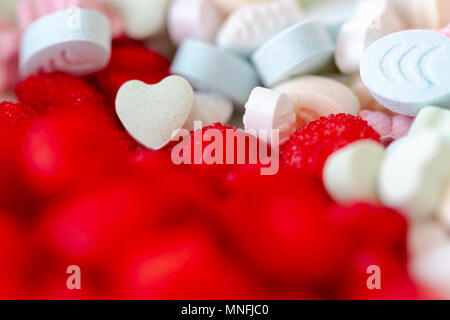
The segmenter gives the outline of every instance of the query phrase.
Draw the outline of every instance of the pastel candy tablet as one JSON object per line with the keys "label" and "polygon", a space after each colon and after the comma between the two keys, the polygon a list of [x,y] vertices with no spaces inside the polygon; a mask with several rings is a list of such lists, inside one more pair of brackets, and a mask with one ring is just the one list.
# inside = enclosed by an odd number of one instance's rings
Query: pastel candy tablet
{"label": "pastel candy tablet", "polygon": [[250,3],[263,2],[275,2],[279,0],[209,0],[215,3],[223,10],[227,13],[231,13],[232,12],[240,7]]}
{"label": "pastel candy tablet", "polygon": [[268,41],[255,51],[251,58],[265,85],[270,86],[294,76],[314,73],[319,71],[332,62],[334,47],[333,43],[324,26],[319,21],[308,21],[301,22],[285,30]]}
{"label": "pastel candy tablet", "polygon": [[409,227],[408,234],[408,248],[409,254],[413,257],[426,252],[444,242],[448,240],[448,237],[445,228],[439,223],[435,221],[430,220],[430,221],[415,223],[411,223]]}
{"label": "pastel candy tablet", "polygon": [[384,157],[385,149],[381,144],[371,140],[360,140],[349,145],[335,152],[327,159],[323,173],[323,181],[326,188],[331,197],[339,203],[349,204],[361,202],[378,203],[377,184],[380,167]]}
{"label": "pastel candy tablet", "polygon": [[435,29],[441,27],[443,27],[450,22],[450,2],[447,0],[394,0],[398,12],[406,23],[413,28],[430,29]]}
{"label": "pastel candy tablet", "polygon": [[220,9],[215,4],[209,0],[175,0],[170,7],[168,22],[169,33],[173,42],[178,45],[187,38],[192,38],[209,42],[213,41],[218,30],[224,19],[224,15]]}
{"label": "pastel candy tablet", "polygon": [[417,115],[421,108],[430,105],[445,107],[450,107],[450,60],[448,56],[450,49],[450,39],[437,33],[429,31],[411,30],[396,33],[385,37],[372,44],[365,52],[361,65],[361,78],[375,98],[384,106],[398,113],[412,116]]}
{"label": "pastel candy tablet", "polygon": [[219,123],[226,124],[230,119],[233,113],[233,104],[227,99],[223,97],[216,93],[206,92],[196,92],[193,107],[188,119],[184,125],[184,128],[188,130],[194,130],[194,121],[201,121],[203,127],[211,125],[215,123]]}
{"label": "pastel candy tablet", "polygon": [[368,124],[378,132],[382,139],[386,138],[391,137],[392,127],[392,121],[391,116],[383,112],[372,111],[368,110],[362,110],[359,115],[363,119],[368,122]]}
{"label": "pastel candy tablet", "polygon": [[331,37],[334,43],[336,43],[339,33],[344,23],[350,19],[352,15],[357,1],[355,0],[339,0],[316,2],[318,1],[313,0],[311,5],[307,9],[307,13],[310,19],[319,20],[325,26]]}
{"label": "pastel candy tablet", "polygon": [[439,33],[448,37],[450,37],[450,24],[448,25],[444,28],[437,31]]}
{"label": "pastel candy tablet", "polygon": [[426,288],[426,291],[433,292],[438,295],[437,299],[450,299],[450,242],[448,239],[438,243],[427,250],[416,256],[414,256],[410,263],[408,268],[412,278],[421,288]]}
{"label": "pastel candy tablet", "polygon": [[220,47],[230,50],[244,56],[250,56],[255,49],[263,43],[284,29],[303,19],[304,14],[299,5],[297,0],[280,0],[275,2],[266,2],[251,4],[242,7],[230,15],[221,28],[217,37],[217,42]]}
{"label": "pastel candy tablet", "polygon": [[14,22],[16,18],[16,7],[18,3],[21,0],[4,0],[0,1],[0,20],[5,20],[9,22]]}
{"label": "pastel candy tablet", "polygon": [[20,51],[20,75],[24,77],[41,72],[47,72],[60,71],[79,76],[89,74],[99,70],[106,66],[109,60],[111,52],[111,34],[108,19],[101,13],[81,8],[76,14],[76,23],[72,24],[73,12],[69,10],[60,11],[43,17],[37,20],[26,29],[22,37]]}
{"label": "pastel candy tablet", "polygon": [[145,147],[154,150],[158,150],[165,146],[179,131],[188,118],[194,102],[194,93],[192,88],[186,80],[177,76],[169,76],[159,83],[155,85],[148,85],[141,81],[133,80],[127,82],[119,89],[116,100],[116,112],[120,120],[130,135]]}
{"label": "pastel candy tablet", "polygon": [[162,32],[166,24],[167,11],[170,1],[166,0],[105,0],[108,5],[120,12],[124,25],[125,32],[128,37],[138,40],[142,40]]}
{"label": "pastel candy tablet", "polygon": [[178,74],[186,78],[196,89],[216,91],[230,99],[235,103],[243,106],[247,100],[253,88],[259,85],[259,79],[257,74],[249,62],[231,53],[200,41],[189,39],[181,44],[172,63],[171,69],[174,74]]}
{"label": "pastel candy tablet", "polygon": [[447,185],[443,194],[442,198],[440,199],[440,203],[438,207],[437,213],[437,217],[440,222],[446,227],[444,228],[450,229],[450,183],[447,183]]}
{"label": "pastel candy tablet", "polygon": [[348,85],[349,87],[359,99],[362,109],[366,109],[374,111],[381,111],[389,113],[393,113],[388,109],[387,109],[378,102],[372,95],[362,80],[359,74],[355,74],[349,82]]}
{"label": "pastel candy tablet", "polygon": [[381,172],[379,182],[379,193],[381,201],[386,205],[397,209],[415,219],[421,219],[429,217],[434,213],[437,208],[447,181],[450,176],[450,146],[447,140],[435,132],[429,131],[418,134],[405,137],[391,144],[387,150],[385,160],[381,168]]}
{"label": "pastel candy tablet", "polygon": [[357,5],[354,14],[351,19],[344,24],[341,29],[338,37],[335,58],[336,63],[340,71],[344,73],[355,73],[359,71],[360,62],[366,48],[372,43],[378,39],[388,34],[402,30],[404,26],[397,14],[393,5],[390,0],[361,0]]}
{"label": "pastel candy tablet", "polygon": [[286,93],[290,98],[294,106],[294,109],[297,116],[297,127],[301,127],[307,123],[323,116],[327,116],[331,114],[345,113],[357,115],[360,109],[360,104],[357,98],[351,90],[343,84],[328,78],[317,76],[303,76],[285,82],[273,88],[280,92]]}
{"label": "pastel candy tablet", "polygon": [[287,95],[276,91],[260,87],[258,87],[253,90],[247,103],[245,106],[245,114],[243,119],[246,131],[257,133],[260,139],[270,144],[273,142],[272,139],[273,130],[279,130],[279,144],[282,144],[288,141],[290,136],[295,132],[295,115],[291,101]]}
{"label": "pastel candy tablet", "polygon": [[380,135],[384,140],[391,138],[395,139],[399,139],[407,135],[415,118],[402,115],[391,115],[383,112],[377,111],[364,110],[360,112],[360,116],[370,124]]}
{"label": "pastel candy tablet", "polygon": [[442,135],[450,139],[450,110],[443,109],[438,107],[428,106],[421,110],[413,123],[409,134],[414,135],[424,131],[430,130],[434,130],[438,132]]}
{"label": "pastel candy tablet", "polygon": [[396,139],[400,139],[408,134],[413,123],[415,118],[402,115],[395,115],[393,116],[392,117],[392,129],[391,134],[392,138]]}
{"label": "pastel candy tablet", "polygon": [[66,10],[66,9],[71,10],[73,18],[77,19],[77,9],[81,8],[93,10],[100,12],[107,16],[110,22],[111,32],[114,37],[120,36],[123,32],[123,27],[119,16],[104,6],[103,2],[100,0],[35,0],[31,1],[27,0],[23,0],[18,4],[17,13],[19,28],[24,29],[36,20],[46,15],[59,11]]}
{"label": "pastel candy tablet", "polygon": [[0,44],[1,48],[0,53],[0,92],[8,89],[12,89],[14,85],[18,79],[18,72],[17,68],[18,58],[18,50],[20,38],[20,33],[13,27],[8,23],[0,21]]}

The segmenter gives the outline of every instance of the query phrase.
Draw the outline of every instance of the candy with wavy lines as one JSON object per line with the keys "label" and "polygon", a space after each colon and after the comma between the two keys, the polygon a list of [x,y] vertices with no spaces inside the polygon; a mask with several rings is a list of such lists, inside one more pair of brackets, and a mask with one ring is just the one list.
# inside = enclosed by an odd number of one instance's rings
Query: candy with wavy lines
{"label": "candy with wavy lines", "polygon": [[433,31],[410,30],[393,34],[385,37],[372,44],[366,51],[362,60],[360,70],[362,79],[375,99],[390,110],[406,115],[415,116],[423,107],[431,105],[450,109],[450,39]]}
{"label": "candy with wavy lines", "polygon": [[304,18],[304,13],[297,0],[282,0],[275,2],[267,2],[251,4],[242,7],[229,16],[219,31],[217,38],[217,42],[220,47],[230,50],[243,56],[249,56],[260,45],[286,28],[300,21]]}

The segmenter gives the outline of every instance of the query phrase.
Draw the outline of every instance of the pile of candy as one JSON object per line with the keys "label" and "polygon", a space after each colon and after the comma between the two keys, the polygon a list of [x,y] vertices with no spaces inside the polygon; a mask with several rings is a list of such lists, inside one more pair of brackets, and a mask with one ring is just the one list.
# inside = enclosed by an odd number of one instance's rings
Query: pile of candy
{"label": "pile of candy", "polygon": [[[380,299],[450,298],[450,109],[450,21],[450,0],[94,0],[9,0],[0,2],[0,102],[0,140],[0,299]],[[81,289],[68,286],[68,266],[78,266],[81,271]],[[255,144],[258,150],[267,149],[272,162],[250,161]],[[214,147],[214,158],[221,160],[213,164],[203,155]],[[188,162],[180,165],[173,160],[175,152]],[[261,174],[276,163],[276,174]]]}

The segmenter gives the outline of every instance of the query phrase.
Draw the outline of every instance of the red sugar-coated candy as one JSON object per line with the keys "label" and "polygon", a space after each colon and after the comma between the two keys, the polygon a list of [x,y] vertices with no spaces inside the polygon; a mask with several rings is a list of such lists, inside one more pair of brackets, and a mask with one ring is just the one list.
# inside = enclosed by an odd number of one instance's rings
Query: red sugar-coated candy
{"label": "red sugar-coated candy", "polygon": [[249,263],[253,271],[259,273],[278,286],[322,286],[332,279],[347,255],[348,240],[326,219],[326,214],[332,203],[319,181],[305,174],[294,172],[283,171],[275,176],[261,176],[257,173],[241,174],[233,183],[236,187],[228,196],[229,198],[220,217],[220,225],[229,239],[242,255],[243,259]]}
{"label": "red sugar-coated candy", "polygon": [[104,96],[109,106],[115,106],[115,98],[118,91],[125,82],[132,80],[139,80],[150,84],[154,84],[159,82],[166,77],[170,75],[169,69],[170,65],[169,61],[164,57],[158,53],[154,52],[142,45],[134,42],[115,42],[113,45],[111,59],[108,66],[103,70],[91,77],[93,82]]}
{"label": "red sugar-coated candy", "polygon": [[104,104],[103,99],[100,94],[96,92],[94,88],[83,79],[72,76],[59,73],[50,73],[30,77],[19,83],[16,87],[16,94],[20,102],[31,106],[40,112],[50,111],[65,108],[73,108],[81,112],[85,112],[93,108],[104,109]]}
{"label": "red sugar-coated candy", "polygon": [[17,129],[25,126],[36,120],[38,115],[36,111],[32,108],[27,105],[24,105],[19,103],[5,102],[0,103],[0,135],[8,134]]}
{"label": "red sugar-coated candy", "polygon": [[337,150],[355,141],[363,139],[371,139],[380,142],[380,135],[362,119],[348,114],[336,114],[311,122],[306,126],[296,131],[285,146],[282,152],[281,163],[286,166],[299,169],[314,174],[316,177],[321,178],[324,165],[328,156]]}
{"label": "red sugar-coated candy", "polygon": [[162,299],[166,300],[181,299],[257,299],[263,295],[262,289],[256,290],[250,275],[240,271],[218,247],[212,237],[199,227],[182,226],[172,229],[152,233],[135,243],[127,250],[124,256],[119,256],[113,265],[118,266],[116,273],[112,278],[119,280],[120,284],[117,291],[121,298],[132,299]]}
{"label": "red sugar-coated candy", "polygon": [[[243,164],[248,165],[252,165],[259,168],[262,166],[259,156],[259,147],[268,147],[264,144],[260,145],[260,142],[253,136],[242,132],[233,127],[225,126],[219,123],[212,124],[199,130],[191,132],[190,139],[190,145],[186,145],[189,141],[185,139],[181,142],[172,142],[164,149],[172,156],[174,154],[182,158],[184,149],[183,146],[191,150],[191,156],[190,163],[195,165],[190,167],[196,176],[204,177],[207,181],[214,183],[215,188],[217,188],[226,174]],[[223,157],[219,158],[222,164],[209,165],[205,160],[212,154],[211,160],[219,161],[214,157],[215,153],[211,151],[213,142],[215,141],[214,133],[219,133],[223,141],[219,144],[224,147],[220,150]],[[240,145],[238,141],[244,141],[246,145]],[[226,157],[231,157],[231,164],[226,164],[230,162]],[[212,138],[206,136],[208,132]],[[196,152],[196,148],[202,152]],[[207,139],[212,139],[212,141],[207,141]],[[265,149],[269,152],[270,148]],[[228,154],[232,151],[232,155]]]}
{"label": "red sugar-coated candy", "polygon": [[17,161],[23,179],[28,188],[40,195],[53,193],[62,191],[66,188],[86,180],[92,181],[112,172],[116,172],[125,161],[126,155],[123,145],[118,137],[115,125],[112,120],[103,113],[93,110],[84,113],[72,109],[59,112],[55,112],[43,117],[30,128],[23,136],[18,143],[20,148]]}
{"label": "red sugar-coated candy", "polygon": [[401,214],[389,208],[367,204],[356,204],[349,206],[341,206],[337,205],[331,209],[328,215],[330,220],[336,227],[340,229],[352,239],[352,244],[355,250],[375,250],[387,252],[401,260],[405,260],[407,253],[406,240],[407,242],[407,221]]}

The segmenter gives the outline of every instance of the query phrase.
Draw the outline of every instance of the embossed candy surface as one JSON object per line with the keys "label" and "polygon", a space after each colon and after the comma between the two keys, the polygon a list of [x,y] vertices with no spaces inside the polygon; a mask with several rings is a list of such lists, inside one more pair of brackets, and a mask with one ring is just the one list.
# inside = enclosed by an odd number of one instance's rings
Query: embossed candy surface
{"label": "embossed candy surface", "polygon": [[296,0],[281,0],[275,2],[259,3],[246,5],[232,14],[226,21],[219,32],[217,39],[218,45],[244,56],[248,56],[261,44],[287,27],[299,21],[304,17],[304,13]]}
{"label": "embossed candy surface", "polygon": [[446,108],[450,108],[450,39],[435,32],[430,31],[411,30],[396,33],[383,38],[371,45],[365,52],[361,65],[361,75],[362,79],[374,97],[383,105],[393,111],[403,114],[412,116],[417,115],[421,108],[432,105]]}
{"label": "embossed candy surface", "polygon": [[41,72],[50,72],[59,71],[79,76],[89,74],[99,70],[106,66],[111,54],[111,38],[110,25],[106,16],[98,12],[81,8],[75,21],[70,10],[63,10],[42,17],[31,24],[24,33],[21,40],[20,57],[20,72],[23,78]]}

